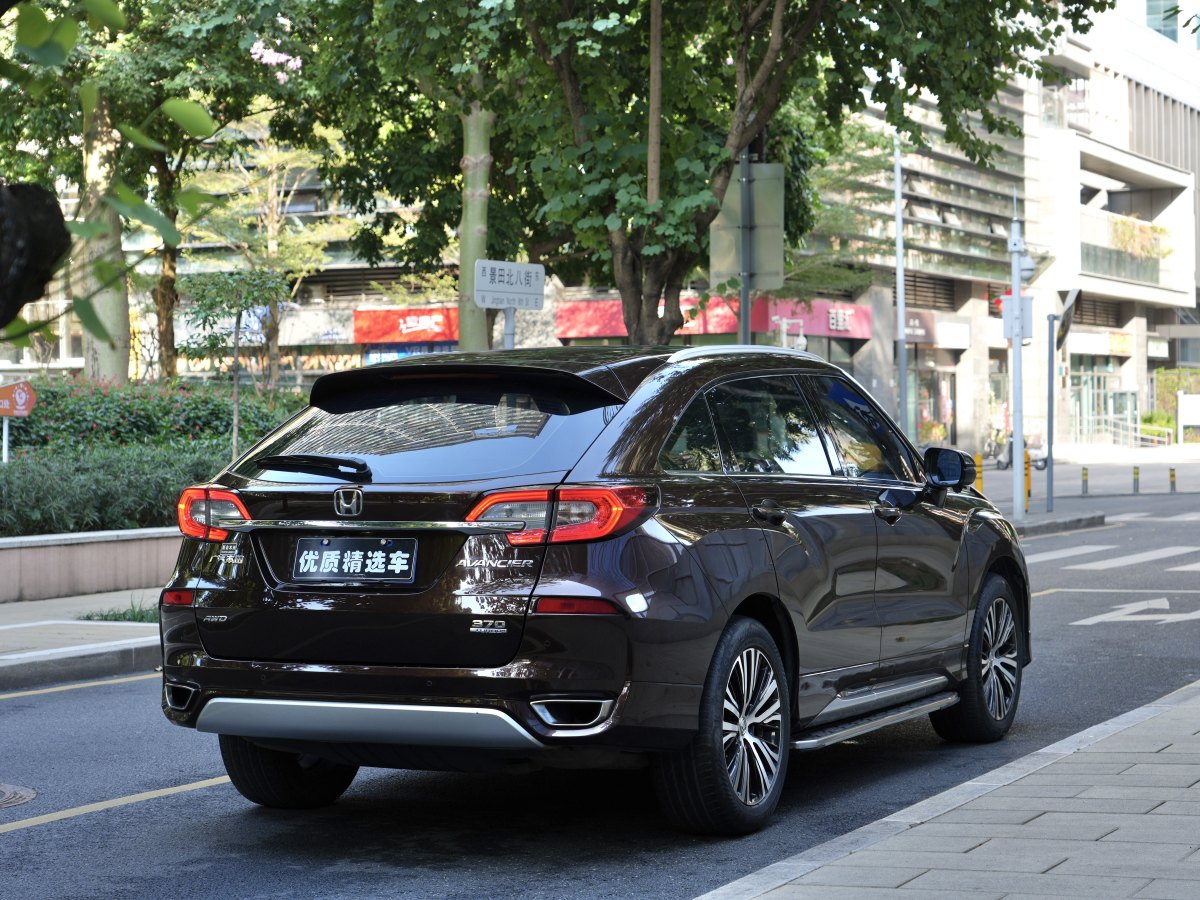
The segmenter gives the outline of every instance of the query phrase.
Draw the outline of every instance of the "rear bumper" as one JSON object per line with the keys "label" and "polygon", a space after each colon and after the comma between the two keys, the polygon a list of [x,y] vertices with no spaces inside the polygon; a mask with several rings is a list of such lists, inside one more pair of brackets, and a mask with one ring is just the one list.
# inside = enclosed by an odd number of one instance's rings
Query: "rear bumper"
{"label": "rear bumper", "polygon": [[475,749],[537,750],[545,746],[504,712],[485,708],[432,706],[215,697],[205,705],[198,716],[195,727],[198,731],[254,738],[326,742],[379,743],[412,746],[446,746]]}

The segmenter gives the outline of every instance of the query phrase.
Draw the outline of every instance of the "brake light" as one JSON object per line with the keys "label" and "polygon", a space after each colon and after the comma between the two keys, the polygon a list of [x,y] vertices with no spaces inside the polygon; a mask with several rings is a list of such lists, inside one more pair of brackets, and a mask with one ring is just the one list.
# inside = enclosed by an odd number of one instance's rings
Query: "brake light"
{"label": "brake light", "polygon": [[209,541],[222,541],[228,538],[229,532],[212,524],[219,519],[232,518],[250,519],[250,515],[237,495],[231,491],[194,487],[183,490],[177,505],[177,517],[180,530],[186,536]]}
{"label": "brake light", "polygon": [[182,589],[178,590],[164,590],[160,599],[161,605],[176,606],[192,606],[194,599],[194,591],[187,589]]}
{"label": "brake light", "polygon": [[619,615],[620,611],[617,607],[607,600],[593,598],[574,598],[540,597],[535,600],[533,612],[537,614],[608,615]]}
{"label": "brake light", "polygon": [[520,545],[597,540],[619,532],[634,522],[643,511],[655,503],[653,491],[643,487],[594,488],[590,487],[570,487],[553,491],[541,490],[505,491],[487,496],[467,515],[466,521],[524,521],[525,529],[505,535],[511,545]]}

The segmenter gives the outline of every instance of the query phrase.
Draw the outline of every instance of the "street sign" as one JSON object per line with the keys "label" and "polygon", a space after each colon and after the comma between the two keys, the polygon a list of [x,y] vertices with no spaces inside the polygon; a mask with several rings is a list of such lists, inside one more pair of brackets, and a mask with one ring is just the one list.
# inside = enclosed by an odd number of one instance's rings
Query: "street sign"
{"label": "street sign", "polygon": [[541,310],[544,305],[545,270],[542,265],[480,259],[475,262],[475,274],[474,301],[477,306],[487,309],[514,309]]}
{"label": "street sign", "polygon": [[1067,291],[1059,290],[1058,294],[1063,301],[1064,305],[1055,339],[1055,350],[1061,350],[1066,340],[1073,321],[1075,304],[1081,289],[1075,288]]}
{"label": "street sign", "polygon": [[[768,290],[782,288],[784,280],[784,167],[778,163],[756,163],[751,166],[753,218],[752,227],[752,257],[754,270],[751,285],[754,290]],[[741,193],[732,181],[719,214],[710,226],[710,265],[709,282],[714,286],[742,276],[740,232],[742,227]]]}
{"label": "street sign", "polygon": [[29,381],[19,381],[8,385],[0,386],[0,416],[9,417],[24,417],[29,415],[36,402],[36,394]]}

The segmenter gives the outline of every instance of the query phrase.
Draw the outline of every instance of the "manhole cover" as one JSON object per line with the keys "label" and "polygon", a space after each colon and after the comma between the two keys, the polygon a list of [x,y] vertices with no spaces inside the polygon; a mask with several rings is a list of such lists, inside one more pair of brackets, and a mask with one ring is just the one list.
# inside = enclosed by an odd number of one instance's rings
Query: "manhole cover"
{"label": "manhole cover", "polygon": [[6,784],[0,784],[0,808],[7,808],[27,803],[36,797],[36,791],[32,789]]}

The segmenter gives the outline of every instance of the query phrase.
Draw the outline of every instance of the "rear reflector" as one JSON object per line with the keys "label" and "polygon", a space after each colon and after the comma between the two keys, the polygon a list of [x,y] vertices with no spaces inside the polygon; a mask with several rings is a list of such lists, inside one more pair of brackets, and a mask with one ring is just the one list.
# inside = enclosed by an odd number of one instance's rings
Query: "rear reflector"
{"label": "rear reflector", "polygon": [[177,606],[189,606],[193,605],[194,597],[194,591],[187,589],[163,591],[160,600],[162,605]]}
{"label": "rear reflector", "polygon": [[230,532],[212,524],[219,519],[234,518],[249,520],[250,516],[239,497],[233,492],[216,489],[190,487],[183,491],[177,504],[177,519],[180,530],[186,536],[209,541],[222,541],[228,538]]}
{"label": "rear reflector", "polygon": [[[506,534],[509,543],[514,545],[575,542],[596,540],[618,533],[634,523],[645,510],[656,503],[654,491],[643,487],[565,487],[554,491],[542,490],[506,491],[487,496],[466,516],[467,521],[523,521],[525,529]],[[550,528],[550,515],[553,510],[553,524]]]}
{"label": "rear reflector", "polygon": [[540,597],[535,600],[533,613],[538,614],[601,615],[619,615],[620,611],[616,606],[607,600],[592,598],[574,598]]}

